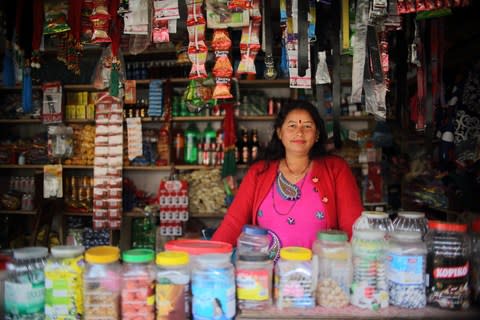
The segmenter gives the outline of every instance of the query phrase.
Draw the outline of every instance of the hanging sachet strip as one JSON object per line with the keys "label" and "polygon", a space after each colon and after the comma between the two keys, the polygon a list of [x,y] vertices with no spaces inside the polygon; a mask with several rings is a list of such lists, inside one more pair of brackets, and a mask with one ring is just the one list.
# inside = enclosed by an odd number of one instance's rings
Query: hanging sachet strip
{"label": "hanging sachet strip", "polygon": [[187,26],[189,38],[188,52],[188,56],[192,64],[191,70],[189,75],[189,79],[207,78],[207,74],[205,66],[208,52],[208,49],[205,44],[205,32],[206,22],[202,12],[203,0],[187,0],[187,7],[188,14],[187,19]]}
{"label": "hanging sachet strip", "polygon": [[212,47],[215,52],[216,61],[212,72],[215,78],[215,86],[212,97],[215,99],[231,99],[233,96],[230,91],[231,85],[231,79],[233,72],[233,68],[228,55],[232,44],[227,29],[215,29],[212,41]]}
{"label": "hanging sachet strip", "polygon": [[363,87],[364,71],[366,56],[366,48],[367,30],[368,16],[369,0],[358,0],[357,3],[355,19],[355,35],[352,42],[353,48],[352,80],[352,90],[349,103],[361,103],[362,91]]}

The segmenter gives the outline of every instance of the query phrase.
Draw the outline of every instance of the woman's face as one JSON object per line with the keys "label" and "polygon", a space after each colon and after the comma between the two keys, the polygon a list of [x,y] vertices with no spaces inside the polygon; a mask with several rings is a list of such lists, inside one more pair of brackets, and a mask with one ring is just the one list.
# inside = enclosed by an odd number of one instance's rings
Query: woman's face
{"label": "woman's face", "polygon": [[277,133],[285,148],[286,154],[308,155],[310,150],[318,138],[317,129],[315,123],[310,115],[307,111],[300,109],[295,109],[288,113],[284,122],[281,127],[282,128],[277,129]]}

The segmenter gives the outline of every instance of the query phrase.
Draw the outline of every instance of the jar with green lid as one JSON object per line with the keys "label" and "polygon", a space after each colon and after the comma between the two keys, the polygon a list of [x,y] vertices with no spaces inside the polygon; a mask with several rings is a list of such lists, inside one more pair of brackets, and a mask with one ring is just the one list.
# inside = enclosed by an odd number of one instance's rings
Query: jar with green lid
{"label": "jar with green lid", "polygon": [[86,268],[84,275],[84,320],[94,319],[111,320],[118,320],[120,317],[120,292],[121,266],[119,262],[120,254],[119,248],[111,246],[99,246],[88,249],[85,253]]}
{"label": "jar with green lid", "polygon": [[84,251],[84,246],[56,246],[51,248],[51,255],[47,261],[45,268],[45,318],[49,320],[60,319],[80,319],[83,314],[83,275],[85,268],[85,264],[83,255]]}
{"label": "jar with green lid", "polygon": [[351,247],[348,241],[348,237],[345,232],[333,230],[321,231],[317,233],[317,238],[313,244],[313,249],[314,257],[318,262],[318,280],[316,289],[316,293],[317,304],[326,307],[342,307],[350,304],[350,289],[352,278],[352,260]]}
{"label": "jar with green lid", "polygon": [[156,259],[156,314],[157,320],[170,319],[190,319],[190,304],[191,300],[190,293],[190,280],[189,257],[188,253],[179,251],[165,251],[157,254]]}
{"label": "jar with green lid", "polygon": [[48,249],[44,247],[28,247],[14,250],[13,255],[13,262],[7,264],[8,275],[5,284],[5,319],[10,320],[31,320],[44,319],[45,289],[45,282],[44,269],[48,254]]}
{"label": "jar with green lid", "polygon": [[122,320],[147,319],[154,319],[155,313],[155,296],[154,292],[155,274],[155,267],[153,262],[155,257],[154,251],[149,249],[132,249],[124,252],[122,256],[123,260],[121,286],[121,308]]}
{"label": "jar with green lid", "polygon": [[316,270],[312,261],[312,251],[306,248],[293,246],[280,249],[280,258],[275,267],[274,293],[275,303],[278,308],[310,308],[315,306],[314,294],[316,278]]}

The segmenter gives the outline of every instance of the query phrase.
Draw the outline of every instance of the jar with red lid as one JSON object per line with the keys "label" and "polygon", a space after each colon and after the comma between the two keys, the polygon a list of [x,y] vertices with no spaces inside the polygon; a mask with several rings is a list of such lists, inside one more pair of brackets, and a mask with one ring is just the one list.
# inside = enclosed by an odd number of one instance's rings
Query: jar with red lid
{"label": "jar with red lid", "polygon": [[471,262],[471,274],[470,278],[472,291],[472,300],[476,305],[480,305],[480,218],[478,218],[472,223],[471,236],[471,248],[472,250],[470,264]]}
{"label": "jar with red lid", "polygon": [[432,220],[428,224],[429,230],[425,238],[428,250],[427,259],[427,303],[443,308],[452,309],[466,309],[469,305],[469,268],[470,246],[469,238],[466,225]]}

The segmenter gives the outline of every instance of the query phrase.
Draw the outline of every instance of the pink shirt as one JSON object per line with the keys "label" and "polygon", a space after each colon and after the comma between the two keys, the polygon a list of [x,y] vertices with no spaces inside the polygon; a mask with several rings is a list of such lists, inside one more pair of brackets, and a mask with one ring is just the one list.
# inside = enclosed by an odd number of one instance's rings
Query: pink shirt
{"label": "pink shirt", "polygon": [[[260,206],[257,216],[258,225],[263,228],[267,229],[279,238],[281,247],[294,246],[299,246],[311,249],[314,240],[318,231],[327,229],[327,217],[325,208],[323,202],[318,200],[324,195],[319,196],[318,191],[312,181],[310,170],[306,175],[304,183],[302,179],[295,184],[301,189],[301,197],[296,202],[282,198],[277,189],[277,179],[275,179],[270,190]],[[273,200],[275,204],[276,211],[273,205]]]}

